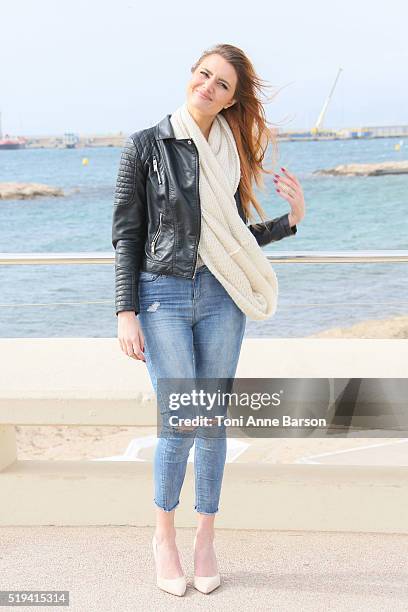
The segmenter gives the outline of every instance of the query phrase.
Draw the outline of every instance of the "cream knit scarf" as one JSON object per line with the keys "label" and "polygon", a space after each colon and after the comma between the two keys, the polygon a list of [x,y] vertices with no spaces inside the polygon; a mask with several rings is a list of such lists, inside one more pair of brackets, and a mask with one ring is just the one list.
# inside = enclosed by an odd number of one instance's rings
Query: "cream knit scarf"
{"label": "cream knit scarf", "polygon": [[240,161],[234,137],[227,120],[219,113],[213,121],[208,141],[191,115],[186,102],[171,115],[170,121],[177,139],[192,139],[197,148],[199,156],[199,191],[202,213],[201,234],[199,244],[199,254],[204,263],[223,286],[240,309],[252,320],[264,320],[273,315],[277,309],[278,283],[276,275],[257,241],[239,215],[234,197],[240,180]]}

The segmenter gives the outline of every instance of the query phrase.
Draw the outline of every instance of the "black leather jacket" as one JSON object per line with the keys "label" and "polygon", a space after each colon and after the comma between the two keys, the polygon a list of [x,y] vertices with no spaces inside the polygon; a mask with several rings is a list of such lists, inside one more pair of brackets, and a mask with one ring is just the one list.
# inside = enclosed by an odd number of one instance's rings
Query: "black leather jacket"
{"label": "black leather jacket", "polygon": [[[115,250],[115,300],[116,314],[121,311],[139,311],[138,282],[140,270],[192,279],[195,275],[198,249],[201,227],[201,212],[199,194],[199,171],[198,152],[192,139],[176,139],[170,120],[170,115],[166,115],[158,124],[134,133],[128,138],[122,151],[116,184],[112,224],[112,243]],[[297,233],[296,226],[289,227],[288,214],[277,218],[248,226],[260,247]],[[237,188],[235,199],[240,216],[247,225],[247,220]]]}

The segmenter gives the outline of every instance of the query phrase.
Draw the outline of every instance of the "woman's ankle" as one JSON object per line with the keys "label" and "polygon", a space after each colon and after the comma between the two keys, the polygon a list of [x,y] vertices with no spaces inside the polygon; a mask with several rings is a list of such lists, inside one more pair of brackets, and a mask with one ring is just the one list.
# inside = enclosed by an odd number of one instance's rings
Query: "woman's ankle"
{"label": "woman's ankle", "polygon": [[158,544],[165,543],[174,543],[176,538],[176,530],[174,527],[173,529],[156,527],[155,532],[155,537],[156,541]]}
{"label": "woman's ankle", "polygon": [[196,535],[195,535],[197,544],[198,543],[204,543],[213,542],[215,538],[215,533],[214,529],[202,528],[200,528],[196,530]]}

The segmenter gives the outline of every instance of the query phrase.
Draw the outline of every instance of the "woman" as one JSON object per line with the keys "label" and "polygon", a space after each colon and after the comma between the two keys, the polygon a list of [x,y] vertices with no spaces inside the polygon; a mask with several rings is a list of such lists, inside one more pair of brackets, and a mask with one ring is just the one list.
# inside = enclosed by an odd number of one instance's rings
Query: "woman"
{"label": "woman", "polygon": [[160,414],[166,424],[158,440],[154,460],[156,528],[152,543],[156,562],[157,586],[180,597],[187,590],[175,540],[174,516],[185,475],[190,448],[195,444],[194,460],[196,505],[198,523],[194,546],[194,586],[205,594],[219,586],[220,580],[214,548],[214,519],[218,510],[226,452],[225,428],[192,427],[170,424],[168,402],[158,387],[158,379],[234,379],[247,317],[263,321],[276,311],[278,289],[276,276],[261,247],[296,233],[296,225],[305,215],[302,189],[296,177],[285,169],[274,177],[277,191],[290,205],[291,212],[275,219],[249,225],[251,202],[263,219],[266,215],[253,193],[252,182],[262,185],[262,173],[272,173],[261,166],[268,143],[276,144],[272,130],[267,128],[262,105],[257,95],[262,85],[248,57],[235,46],[222,44],[205,51],[193,67],[185,103],[154,126],[132,134],[123,150],[117,179],[112,230],[112,243],[115,249],[116,311],[118,318],[118,337],[122,351],[130,357],[145,362],[158,399]]}

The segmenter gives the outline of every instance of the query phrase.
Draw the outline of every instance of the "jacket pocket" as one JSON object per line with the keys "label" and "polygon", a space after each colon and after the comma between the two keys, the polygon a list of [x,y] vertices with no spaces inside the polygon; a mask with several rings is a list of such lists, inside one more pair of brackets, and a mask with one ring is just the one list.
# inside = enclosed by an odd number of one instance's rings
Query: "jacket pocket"
{"label": "jacket pocket", "polygon": [[160,215],[159,224],[158,228],[153,237],[151,242],[151,246],[150,251],[151,249],[151,254],[154,255],[157,242],[160,236],[161,231],[162,227],[162,221],[163,213],[161,212],[158,214]]}
{"label": "jacket pocket", "polygon": [[153,159],[153,169],[157,176],[158,183],[161,185],[163,181],[160,173],[157,157],[154,154]]}

